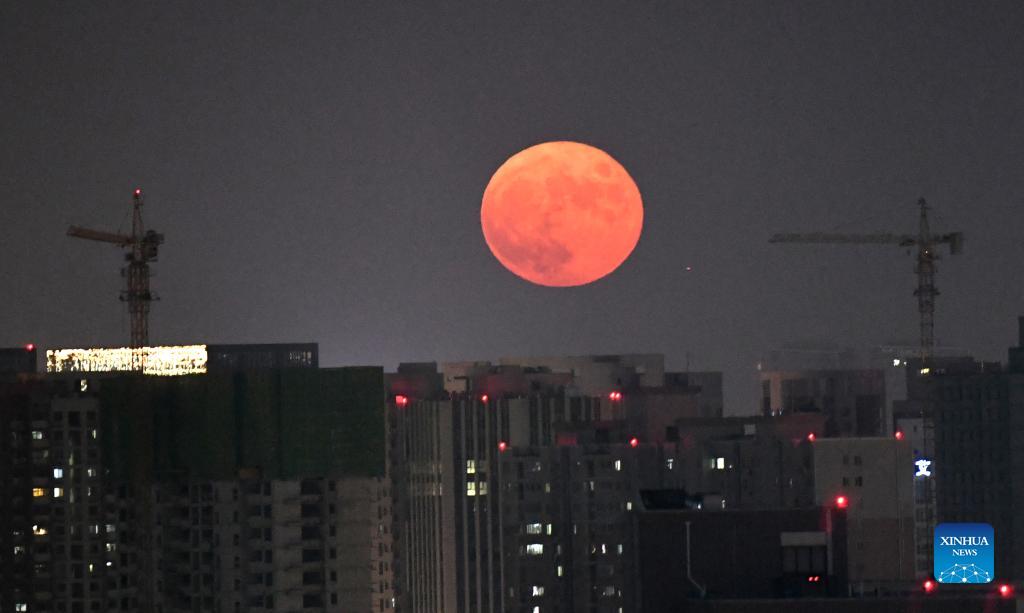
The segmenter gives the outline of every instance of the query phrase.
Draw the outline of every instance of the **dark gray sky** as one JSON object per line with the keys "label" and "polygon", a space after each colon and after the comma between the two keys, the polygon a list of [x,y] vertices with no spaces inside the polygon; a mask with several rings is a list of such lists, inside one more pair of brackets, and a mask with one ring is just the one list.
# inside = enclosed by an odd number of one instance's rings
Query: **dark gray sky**
{"label": "dark gray sky", "polygon": [[[1016,316],[1024,310],[1024,2],[531,2],[73,3],[7,2],[0,5],[0,273],[0,346],[35,342],[43,346],[118,344],[127,338],[127,316],[118,301],[120,254],[114,247],[64,237],[67,224],[127,229],[131,189],[141,185],[147,196],[146,222],[167,235],[153,284],[163,299],[153,308],[153,342],[318,341],[326,365],[490,358],[512,354],[664,351],[670,366],[725,370],[729,411],[752,409],[753,366],[763,352],[788,341],[827,339],[856,347],[916,338],[913,262],[896,247],[768,246],[768,235],[783,230],[914,231],[916,198],[926,196],[937,210],[936,230],[967,232],[966,254],[940,263],[937,338],[996,360],[1015,339]],[[595,284],[573,289],[535,287],[506,271],[488,252],[478,224],[481,194],[493,170],[519,149],[546,140],[577,140],[603,148],[630,170],[645,200],[645,229],[634,254],[617,272]]]}

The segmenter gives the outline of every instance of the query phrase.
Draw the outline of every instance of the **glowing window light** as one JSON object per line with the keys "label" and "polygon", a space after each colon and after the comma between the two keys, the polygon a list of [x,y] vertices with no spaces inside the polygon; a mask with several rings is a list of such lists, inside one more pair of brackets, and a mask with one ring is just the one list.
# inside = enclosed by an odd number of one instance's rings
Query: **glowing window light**
{"label": "glowing window light", "polygon": [[206,373],[208,356],[206,345],[189,345],[134,348],[92,348],[47,350],[46,355],[46,368],[49,373],[70,372],[141,372],[146,375],[161,376],[174,376]]}
{"label": "glowing window light", "polygon": [[34,487],[32,493],[33,493],[33,497],[44,497],[46,494],[45,489],[40,487]]}

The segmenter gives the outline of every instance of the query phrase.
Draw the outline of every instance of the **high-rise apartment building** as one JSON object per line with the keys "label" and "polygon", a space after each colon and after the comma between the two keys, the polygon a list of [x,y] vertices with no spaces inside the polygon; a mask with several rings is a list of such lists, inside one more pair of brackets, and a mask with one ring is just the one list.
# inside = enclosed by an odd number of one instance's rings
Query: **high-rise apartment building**
{"label": "high-rise apartment building", "polygon": [[[53,374],[23,377],[0,385],[0,422],[9,434],[0,445],[0,476],[5,489],[0,508],[11,519],[0,532],[0,611],[96,611],[380,611],[394,608],[391,488],[387,473],[384,377],[380,368],[317,369],[315,345],[283,346],[201,346],[149,349],[133,355],[131,350],[74,350],[52,353]],[[138,365],[159,377],[132,372]]]}
{"label": "high-rise apartment building", "polygon": [[855,370],[761,371],[760,376],[762,391],[762,414],[775,415],[799,412],[819,412],[826,416],[826,434],[833,436],[877,436],[887,433],[889,426],[885,423],[886,407],[886,376],[881,369]]}
{"label": "high-rise apartment building", "polygon": [[665,375],[660,356],[601,356],[572,358],[503,360],[499,366],[484,362],[446,363],[439,371],[433,364],[403,365],[389,380],[392,422],[391,441],[396,517],[395,533],[400,581],[399,608],[411,611],[610,611],[636,611],[636,570],[631,515],[640,487],[661,484],[665,462],[655,441],[663,440],[676,418],[721,414],[721,378],[712,373]]}
{"label": "high-rise apartment building", "polygon": [[1024,318],[1021,318],[1020,346],[1009,349],[1009,365],[964,361],[953,364],[923,367],[912,397],[926,407],[928,417],[933,421],[935,448],[928,478],[934,480],[937,522],[981,522],[991,524],[995,533],[995,577],[1014,578],[1024,576],[1024,516],[1018,511],[1024,504],[1024,369],[1021,358],[1024,352]]}

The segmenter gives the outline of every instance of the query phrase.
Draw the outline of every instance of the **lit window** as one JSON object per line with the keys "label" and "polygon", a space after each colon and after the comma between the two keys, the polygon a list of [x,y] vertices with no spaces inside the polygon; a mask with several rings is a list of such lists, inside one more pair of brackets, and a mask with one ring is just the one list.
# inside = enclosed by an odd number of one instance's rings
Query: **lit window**
{"label": "lit window", "polygon": [[532,613],[541,613],[541,610],[539,606],[534,606],[532,610]]}
{"label": "lit window", "polygon": [[483,481],[478,484],[478,495],[482,496],[487,495],[488,485],[487,481]]}
{"label": "lit window", "polygon": [[527,534],[542,534],[542,524],[538,523],[530,523],[532,524],[527,524],[526,529]]}
{"label": "lit window", "polygon": [[551,487],[550,483],[545,483],[544,485],[544,489],[545,493],[550,493],[551,491]]}
{"label": "lit window", "polygon": [[28,611],[28,607],[27,603],[16,603],[15,606],[15,611],[18,612],[24,612]]}
{"label": "lit window", "polygon": [[562,565],[557,565],[556,569],[556,573],[558,577],[562,577],[564,572],[563,567]]}
{"label": "lit window", "polygon": [[53,476],[55,479],[59,479],[63,477],[64,472],[62,468],[54,468],[53,471]]}
{"label": "lit window", "polygon": [[47,534],[47,528],[37,525],[33,525],[33,534],[37,536],[42,536]]}
{"label": "lit window", "polygon": [[666,466],[668,470],[673,470],[674,466],[674,458],[669,458],[667,459],[666,460]]}
{"label": "lit window", "polygon": [[532,587],[532,596],[543,596],[544,594],[544,586],[534,585]]}
{"label": "lit window", "polygon": [[88,477],[96,477],[97,475],[97,470],[94,468],[88,468],[86,471]]}
{"label": "lit window", "polygon": [[45,496],[45,492],[44,488],[38,487],[34,488],[33,489],[33,497],[41,497]]}
{"label": "lit window", "polygon": [[526,545],[526,553],[529,555],[539,555],[543,554],[543,544],[535,543]]}
{"label": "lit window", "polygon": [[621,460],[615,460],[614,463],[614,470],[617,471],[621,471]]}
{"label": "lit window", "polygon": [[106,524],[105,528],[107,533],[111,533],[116,531],[116,526],[113,524]]}
{"label": "lit window", "polygon": [[31,432],[31,436],[33,440],[41,440],[45,437],[44,436],[43,432],[38,430],[34,430]]}
{"label": "lit window", "polygon": [[603,596],[614,596],[616,592],[614,586],[605,586],[604,590],[603,591]]}
{"label": "lit window", "polygon": [[90,435],[92,439],[97,439],[97,430],[95,429],[93,429],[90,431]]}
{"label": "lit window", "polygon": [[725,468],[725,458],[723,457],[720,457],[716,458],[716,469],[720,470],[724,470]]}
{"label": "lit window", "polygon": [[625,508],[627,511],[631,511],[633,507],[633,505],[631,501],[627,501],[625,507]]}
{"label": "lit window", "polygon": [[618,544],[617,547],[617,553],[620,555],[622,555],[624,551],[624,548],[623,544]]}
{"label": "lit window", "polygon": [[82,380],[79,380],[80,392],[86,392],[88,389],[88,380],[84,379],[80,379]]}
{"label": "lit window", "polygon": [[546,531],[547,535],[552,535],[553,533],[553,526],[551,523],[547,523],[549,524],[546,524]]}
{"label": "lit window", "polygon": [[18,546],[14,546],[13,551],[14,555],[20,555],[25,553],[25,547],[20,545],[16,545]]}
{"label": "lit window", "polygon": [[476,460],[466,460],[466,474],[476,474]]}
{"label": "lit window", "polygon": [[53,497],[55,498],[62,497],[64,494],[64,489],[59,487],[55,487],[54,489],[53,487]]}
{"label": "lit window", "polygon": [[476,496],[476,483],[472,481],[468,481],[466,485],[466,496]]}

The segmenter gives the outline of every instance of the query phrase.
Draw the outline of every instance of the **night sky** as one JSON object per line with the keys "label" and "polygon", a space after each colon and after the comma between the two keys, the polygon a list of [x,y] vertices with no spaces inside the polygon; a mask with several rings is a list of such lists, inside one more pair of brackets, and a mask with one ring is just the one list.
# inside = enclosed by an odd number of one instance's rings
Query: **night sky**
{"label": "night sky", "polygon": [[[936,334],[939,344],[964,347],[983,359],[1003,359],[1024,305],[1024,2],[885,2],[728,3],[522,2],[82,3],[5,2],[0,7],[0,279],[0,346],[117,345],[128,338],[128,315],[119,301],[121,252],[112,246],[65,238],[67,224],[128,231],[132,188],[144,188],[147,224],[167,235],[152,285],[162,298],[151,315],[151,343],[318,341],[323,365],[380,364],[391,370],[401,361],[493,359],[503,355],[664,352],[670,366],[725,371],[728,413],[753,411],[755,363],[766,351],[791,341],[826,340],[856,347],[917,340],[913,260],[896,247],[780,246],[766,243],[773,231],[915,231],[918,196],[935,206],[934,230],[966,232],[966,254],[939,262]],[[487,249],[478,220],[482,193],[493,171],[519,149],[548,140],[577,140],[609,151],[634,176],[645,201],[645,225],[637,249],[618,271],[594,284],[565,290],[533,286],[505,270]]]}

